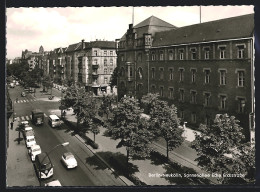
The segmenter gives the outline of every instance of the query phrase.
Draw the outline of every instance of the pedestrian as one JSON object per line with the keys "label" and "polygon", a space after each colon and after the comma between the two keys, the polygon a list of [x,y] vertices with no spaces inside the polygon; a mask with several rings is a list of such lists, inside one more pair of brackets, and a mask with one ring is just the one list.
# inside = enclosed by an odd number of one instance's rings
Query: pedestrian
{"label": "pedestrian", "polygon": [[13,129],[13,121],[11,121],[10,126],[11,124],[11,129]]}
{"label": "pedestrian", "polygon": [[18,101],[18,96],[16,99],[16,104]]}

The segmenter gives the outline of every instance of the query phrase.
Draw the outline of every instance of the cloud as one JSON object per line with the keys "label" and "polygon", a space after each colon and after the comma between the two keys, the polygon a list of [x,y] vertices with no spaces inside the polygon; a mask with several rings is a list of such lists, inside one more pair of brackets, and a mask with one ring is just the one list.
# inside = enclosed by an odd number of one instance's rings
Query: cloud
{"label": "cloud", "polygon": [[[96,39],[114,40],[123,36],[132,20],[132,7],[83,7],[79,8],[71,7],[61,8],[55,7],[57,8],[7,8],[7,58],[13,58],[21,55],[22,50],[27,49],[33,51],[38,51],[41,44],[47,52],[58,47],[66,47],[71,44],[79,42],[83,39],[86,41],[93,41]],[[199,23],[199,6],[183,7],[134,7],[134,25],[153,15],[161,19],[178,27]],[[230,6],[206,7],[202,6],[202,22],[251,13],[253,13],[253,6]]]}

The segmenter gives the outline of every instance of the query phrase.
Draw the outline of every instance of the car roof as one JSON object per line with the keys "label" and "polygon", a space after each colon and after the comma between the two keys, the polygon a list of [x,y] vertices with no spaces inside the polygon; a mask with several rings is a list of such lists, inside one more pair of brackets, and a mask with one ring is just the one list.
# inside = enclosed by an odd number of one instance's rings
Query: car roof
{"label": "car roof", "polygon": [[33,128],[31,127],[25,127],[25,130],[33,130]]}
{"label": "car roof", "polygon": [[66,152],[63,154],[65,157],[72,156],[74,155],[70,152]]}
{"label": "car roof", "polygon": [[62,186],[59,180],[55,180],[53,181],[52,181],[48,183],[45,184],[48,186]]}
{"label": "car roof", "polygon": [[58,119],[60,118],[56,115],[50,115],[48,116],[52,119]]}
{"label": "car roof", "polygon": [[31,146],[31,149],[35,149],[39,148],[40,150],[40,146],[38,145],[35,145]]}
{"label": "car roof", "polygon": [[26,121],[21,121],[22,124],[28,124],[30,122]]}

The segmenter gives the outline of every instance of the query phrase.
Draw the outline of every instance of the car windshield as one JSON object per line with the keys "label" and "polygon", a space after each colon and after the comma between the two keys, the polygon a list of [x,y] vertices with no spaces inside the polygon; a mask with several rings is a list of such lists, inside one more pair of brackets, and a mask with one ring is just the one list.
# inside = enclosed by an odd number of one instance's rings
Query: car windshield
{"label": "car windshield", "polygon": [[74,159],[74,156],[73,155],[69,155],[68,156],[67,155],[65,159],[67,160],[72,159]]}
{"label": "car windshield", "polygon": [[49,169],[53,166],[49,163],[46,164],[42,164],[41,168],[43,169],[41,170]]}
{"label": "car windshield", "polygon": [[31,142],[35,141],[34,138],[29,139],[26,141]]}
{"label": "car windshield", "polygon": [[31,151],[34,152],[40,151],[40,148],[35,148]]}
{"label": "car windshield", "polygon": [[57,122],[59,121],[59,119],[55,119],[52,121]]}

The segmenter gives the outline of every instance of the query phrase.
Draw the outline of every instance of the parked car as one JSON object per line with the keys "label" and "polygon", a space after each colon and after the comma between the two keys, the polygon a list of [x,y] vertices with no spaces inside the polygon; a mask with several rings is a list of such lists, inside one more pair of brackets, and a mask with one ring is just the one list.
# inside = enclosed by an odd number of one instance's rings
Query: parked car
{"label": "parked car", "polygon": [[[25,137],[26,137],[26,133],[31,132],[32,132],[34,136],[34,132],[32,127],[25,127],[23,132],[24,136]],[[28,135],[28,134],[27,133],[27,135]]]}
{"label": "parked car", "polygon": [[53,181],[46,183],[45,186],[62,186],[59,180],[53,180]]}
{"label": "parked car", "polygon": [[24,124],[26,128],[27,127],[29,126],[29,122],[27,121],[21,121],[21,124]]}
{"label": "parked car", "polygon": [[77,167],[77,162],[74,156],[71,152],[67,152],[62,155],[62,159],[61,159],[64,165],[69,169]]}
{"label": "parked car", "polygon": [[32,161],[35,161],[36,154],[37,155],[41,153],[41,149],[39,145],[35,145],[31,146],[31,148],[29,150],[29,154],[31,158]]}
{"label": "parked car", "polygon": [[26,139],[26,144],[27,148],[29,148],[34,145],[36,145],[36,141],[34,136],[27,136]]}
{"label": "parked car", "polygon": [[26,94],[23,90],[23,92],[21,92],[21,96],[24,97],[26,96]]}

